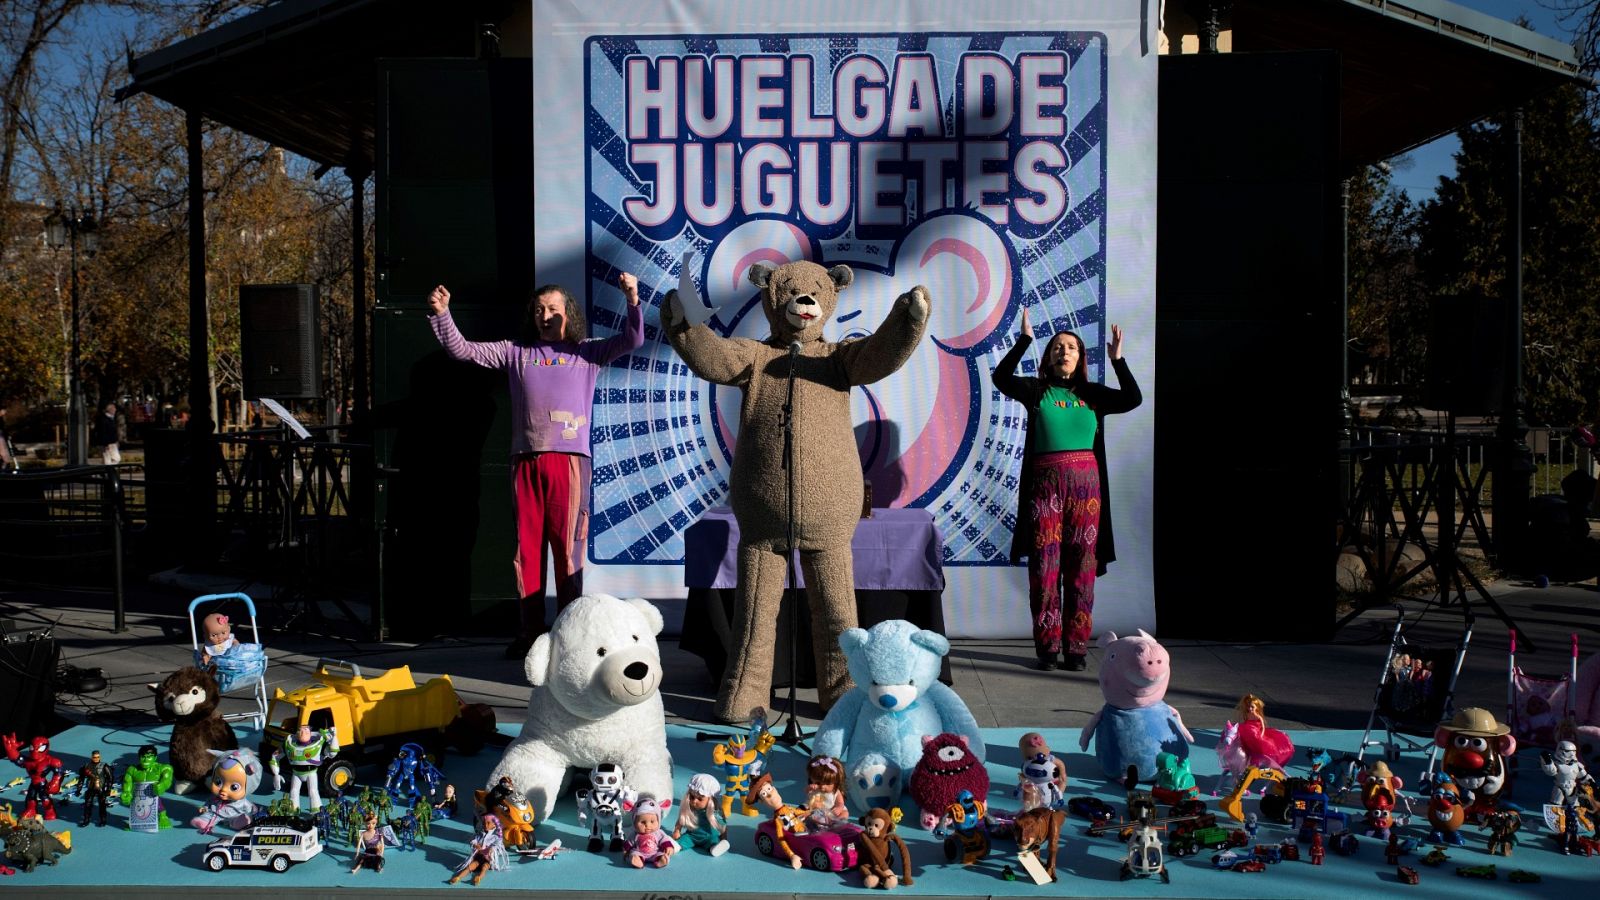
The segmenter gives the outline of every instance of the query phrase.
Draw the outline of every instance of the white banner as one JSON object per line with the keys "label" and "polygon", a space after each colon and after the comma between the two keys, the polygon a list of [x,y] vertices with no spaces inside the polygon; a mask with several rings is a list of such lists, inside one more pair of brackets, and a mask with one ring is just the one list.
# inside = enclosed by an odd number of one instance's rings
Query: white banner
{"label": "white banner", "polygon": [[623,321],[616,273],[636,272],[647,307],[645,347],[601,375],[594,406],[592,519],[585,588],[629,596],[682,597],[683,531],[707,508],[724,504],[739,407],[738,390],[711,386],[691,375],[660,335],[659,304],[685,267],[716,314],[708,323],[724,335],[765,338],[768,330],[744,273],[753,260],[847,263],[858,273],[828,328],[830,341],[860,334],[882,320],[895,296],[916,283],[928,285],[933,302],[929,338],[900,372],[856,393],[856,436],[877,506],[928,507],[945,537],[946,627],[952,636],[1009,637],[1029,635],[1026,569],[1007,564],[1025,417],[1021,407],[994,392],[988,376],[1016,335],[1020,309],[1028,308],[1039,341],[1022,370],[1031,373],[1044,339],[1057,330],[1075,330],[1088,346],[1091,379],[1105,379],[1104,346],[1112,321],[1125,328],[1124,352],[1147,399],[1137,411],[1106,420],[1117,561],[1097,585],[1096,626],[1121,631],[1155,625],[1150,551],[1153,372],[1157,21],[1147,0],[1022,2],[586,2],[533,5],[537,280],[566,283],[587,305],[593,335],[611,334]]}

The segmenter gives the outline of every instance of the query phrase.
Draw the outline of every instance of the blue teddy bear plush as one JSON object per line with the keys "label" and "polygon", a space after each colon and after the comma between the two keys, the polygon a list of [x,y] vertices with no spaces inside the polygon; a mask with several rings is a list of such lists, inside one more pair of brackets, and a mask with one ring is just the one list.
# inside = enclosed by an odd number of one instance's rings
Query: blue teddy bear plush
{"label": "blue teddy bear plush", "polygon": [[[968,708],[954,691],[938,681],[942,658],[950,650],[947,638],[903,620],[888,620],[865,630],[858,628],[846,630],[839,639],[855,687],[837,702],[820,726],[813,743],[814,753],[842,759],[853,785],[857,769],[871,768],[877,773],[911,773],[923,754],[922,736],[950,732],[967,736],[969,746],[981,762],[984,758],[985,740]],[[903,778],[892,779],[885,809],[897,804]]]}

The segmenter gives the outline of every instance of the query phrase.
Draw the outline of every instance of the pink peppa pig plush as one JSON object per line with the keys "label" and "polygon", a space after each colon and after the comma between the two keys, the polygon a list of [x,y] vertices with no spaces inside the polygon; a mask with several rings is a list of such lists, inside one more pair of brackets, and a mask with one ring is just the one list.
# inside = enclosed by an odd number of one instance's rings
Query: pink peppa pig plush
{"label": "pink peppa pig plush", "polygon": [[1105,653],[1098,677],[1106,703],[1081,732],[1080,749],[1087,750],[1091,740],[1095,742],[1097,756],[1108,778],[1123,783],[1129,766],[1136,766],[1141,782],[1154,778],[1156,754],[1167,751],[1184,760],[1188,755],[1188,742],[1193,741],[1178,712],[1163,701],[1170,677],[1170,658],[1165,648],[1141,629],[1134,635],[1121,638],[1108,631],[1098,640]]}

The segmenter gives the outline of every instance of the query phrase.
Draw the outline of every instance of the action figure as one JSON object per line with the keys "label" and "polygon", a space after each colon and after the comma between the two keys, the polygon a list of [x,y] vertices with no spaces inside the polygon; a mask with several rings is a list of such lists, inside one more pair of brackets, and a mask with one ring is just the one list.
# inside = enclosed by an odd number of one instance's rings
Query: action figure
{"label": "action figure", "polygon": [[1493,855],[1510,856],[1518,841],[1516,835],[1522,825],[1520,814],[1511,810],[1498,810],[1487,815],[1483,827],[1488,829],[1490,833],[1486,851]]}
{"label": "action figure", "polygon": [[969,791],[963,790],[957,796],[956,802],[950,805],[932,832],[937,838],[949,835],[944,844],[946,858],[951,861],[959,861],[964,865],[971,865],[986,856],[990,848],[990,840],[985,826],[986,806]]}
{"label": "action figure", "polygon": [[1322,833],[1319,831],[1313,834],[1309,853],[1311,865],[1319,866],[1323,865],[1325,854],[1326,853]]}
{"label": "action figure", "polygon": [[1259,825],[1259,821],[1257,813],[1252,812],[1247,814],[1244,825],[1244,829],[1251,840],[1254,841]]}
{"label": "action figure", "polygon": [[248,796],[259,787],[262,775],[262,766],[254,751],[246,748],[228,751],[210,750],[217,760],[207,781],[212,799],[200,808],[197,815],[190,823],[203,834],[210,834],[218,823],[237,830],[245,828],[258,813],[259,808]]}
{"label": "action figure", "polygon": [[384,857],[385,839],[378,827],[378,818],[376,812],[368,812],[364,821],[364,827],[356,840],[356,853],[350,873],[354,874],[364,866],[372,869],[377,873],[381,874],[385,861]]}
{"label": "action figure", "polygon": [[472,884],[478,885],[489,869],[500,871],[507,868],[508,860],[501,834],[501,824],[495,816],[484,816],[481,820],[481,831],[472,839],[468,856],[447,882],[453,885],[465,875],[472,874]]}
{"label": "action figure", "polygon": [[423,796],[417,785],[418,778],[422,779],[429,797],[434,795],[443,779],[443,773],[428,760],[423,747],[415,743],[407,743],[401,747],[396,757],[387,770],[386,789],[394,800],[413,804]]}
{"label": "action figure", "polygon": [[1562,834],[1558,839],[1563,855],[1574,855],[1584,851],[1580,842],[1581,829],[1578,813],[1579,807],[1578,796],[1575,792],[1568,795],[1563,805],[1563,813]]}
{"label": "action figure", "polygon": [[1064,807],[1065,799],[1058,784],[1056,766],[1049,753],[1041,752],[1024,761],[1019,774],[1019,782],[1014,794],[1023,801],[1024,810],[1045,807],[1054,809]]}
{"label": "action figure", "polygon": [[172,825],[160,797],[173,786],[174,770],[171,765],[160,762],[158,752],[152,744],[140,747],[137,763],[124,771],[121,803],[130,808],[128,827],[137,830],[150,830],[145,823],[156,821],[156,829],[167,829]]}
{"label": "action figure", "polygon": [[1555,779],[1552,789],[1550,804],[1563,807],[1581,784],[1590,783],[1594,780],[1577,754],[1577,746],[1571,741],[1562,740],[1558,743],[1554,755],[1548,752],[1541,753],[1541,766],[1544,773]]}
{"label": "action figure", "polygon": [[62,761],[50,753],[48,737],[36,736],[27,747],[23,747],[14,733],[1,738],[7,759],[15,763],[27,773],[29,783],[25,796],[26,801],[22,817],[26,819],[37,815],[46,820],[53,820],[57,817],[51,796],[60,793],[64,773]]}
{"label": "action figure", "polygon": [[108,806],[115,779],[112,767],[103,761],[99,749],[91,752],[89,763],[79,770],[79,779],[76,791],[76,796],[83,799],[84,806],[79,825],[84,827],[89,825],[94,808],[98,803],[98,815],[97,828],[107,825]]}
{"label": "action figure", "polygon": [[724,784],[721,808],[724,819],[731,817],[733,801],[737,797],[741,802],[741,812],[748,816],[759,815],[759,810],[751,802],[751,781],[765,771],[767,753],[775,742],[775,738],[766,727],[764,710],[757,708],[753,713],[748,735],[733,734],[725,744],[715,745],[712,752],[713,764],[722,771]]}
{"label": "action figure", "polygon": [[614,853],[625,849],[622,814],[637,797],[636,793],[623,784],[624,774],[620,766],[613,763],[603,763],[591,770],[589,777],[592,789],[579,791],[577,795],[580,823],[590,819],[591,835],[588,845],[589,852],[600,852],[605,844],[601,833],[610,832],[609,850]]}
{"label": "action figure", "polygon": [[280,750],[275,750],[270,761],[270,768],[275,780],[275,790],[283,791],[283,779],[279,764],[281,758],[287,757],[291,774],[289,797],[296,812],[300,807],[300,792],[303,783],[307,786],[311,811],[316,813],[321,807],[318,772],[323,762],[337,754],[340,748],[336,734],[330,729],[315,731],[303,720],[297,732],[285,736]]}
{"label": "action figure", "polygon": [[680,848],[669,833],[662,831],[660,822],[662,814],[672,805],[670,800],[658,804],[654,799],[646,798],[632,808],[632,818],[635,837],[629,844],[628,862],[635,868],[649,866],[659,868],[669,865],[670,857]]}
{"label": "action figure", "polygon": [[778,847],[789,861],[792,868],[798,870],[804,865],[804,860],[788,846],[786,834],[809,834],[807,823],[809,810],[796,806],[786,804],[772,780],[770,773],[763,772],[750,782],[750,793],[770,810]]}
{"label": "action figure", "polygon": [[682,848],[706,848],[712,857],[722,856],[729,848],[726,820],[719,817],[714,800],[719,791],[719,784],[715,776],[699,772],[690,779],[686,793],[680,804],[678,817],[672,835]]}

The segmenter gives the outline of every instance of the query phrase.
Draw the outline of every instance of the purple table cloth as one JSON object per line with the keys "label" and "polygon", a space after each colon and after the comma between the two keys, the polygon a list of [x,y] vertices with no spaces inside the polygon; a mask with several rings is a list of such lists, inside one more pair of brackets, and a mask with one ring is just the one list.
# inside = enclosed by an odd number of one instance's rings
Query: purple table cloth
{"label": "purple table cloth", "polygon": [[[874,509],[872,518],[860,520],[852,542],[856,590],[944,591],[945,582],[942,570],[942,538],[927,509],[915,508]],[[731,589],[737,586],[738,525],[730,508],[719,507],[709,510],[685,531],[685,586],[691,588]],[[800,587],[804,587],[803,571],[796,567],[796,577]]]}

